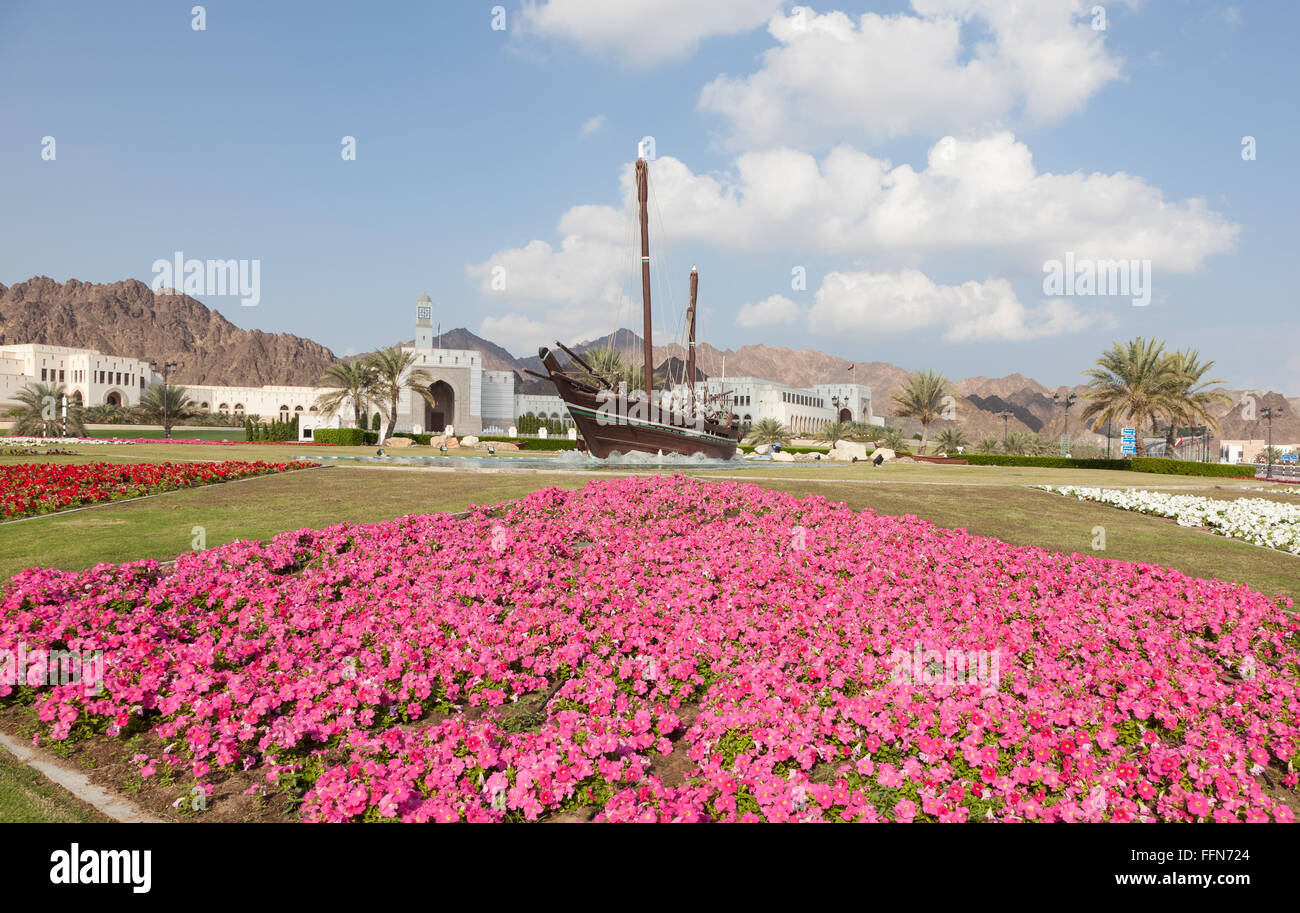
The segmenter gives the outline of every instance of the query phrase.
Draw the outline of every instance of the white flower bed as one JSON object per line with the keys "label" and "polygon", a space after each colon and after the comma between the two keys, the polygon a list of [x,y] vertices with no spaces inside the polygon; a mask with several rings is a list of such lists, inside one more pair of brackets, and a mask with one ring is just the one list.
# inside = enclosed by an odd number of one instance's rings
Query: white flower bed
{"label": "white flower bed", "polygon": [[1065,487],[1035,486],[1041,489],[1138,512],[1174,519],[1180,526],[1206,528],[1221,535],[1300,556],[1300,505],[1255,498],[1225,500],[1144,490],[1116,490],[1069,486]]}

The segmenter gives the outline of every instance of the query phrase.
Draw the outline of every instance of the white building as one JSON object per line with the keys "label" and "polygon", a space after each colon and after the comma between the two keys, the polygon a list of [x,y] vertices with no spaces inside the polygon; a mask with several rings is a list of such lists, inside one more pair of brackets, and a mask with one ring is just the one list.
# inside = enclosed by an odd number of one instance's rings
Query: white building
{"label": "white building", "polygon": [[[398,399],[397,431],[440,434],[449,426],[456,434],[503,433],[525,415],[572,424],[567,408],[557,395],[516,394],[514,372],[484,370],[482,352],[436,347],[432,300],[422,294],[415,303],[415,343],[405,350],[415,353],[415,365],[431,375],[426,397],[408,388]],[[30,382],[62,383],[70,396],[88,406],[107,404],[128,407],[137,405],[146,386],[163,381],[147,361],[84,349],[38,344],[0,345],[0,405],[12,402],[15,394]],[[728,377],[725,386],[742,425],[752,425],[766,418],[775,418],[797,435],[813,434],[829,421],[872,421],[870,387],[858,384],[821,384],[807,390],[755,377]],[[316,402],[326,389],[306,386],[234,386],[186,385],[188,396],[203,411],[228,415],[234,425],[253,415],[264,421],[300,418],[300,425],[340,427],[353,424],[353,408],[346,404],[337,417],[322,416]],[[697,395],[715,395],[723,389],[719,378],[697,384]],[[367,415],[378,411],[370,403]]]}

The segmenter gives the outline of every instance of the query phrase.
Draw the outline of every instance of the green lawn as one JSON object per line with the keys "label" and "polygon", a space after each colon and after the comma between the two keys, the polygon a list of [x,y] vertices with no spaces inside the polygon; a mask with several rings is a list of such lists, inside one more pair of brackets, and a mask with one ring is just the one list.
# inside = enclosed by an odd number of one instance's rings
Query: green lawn
{"label": "green lawn", "polygon": [[103,822],[110,820],[92,807],[82,802],[35,770],[20,762],[4,748],[0,747],[0,823],[36,823]]}
{"label": "green lawn", "polygon": [[[287,530],[325,526],[340,522],[377,522],[410,513],[461,510],[471,504],[495,504],[550,485],[574,490],[595,478],[591,473],[509,472],[473,473],[336,466],[224,484],[0,525],[0,577],[34,565],[78,570],[100,562],[146,558],[169,559],[190,549],[200,526],[207,548],[241,538],[263,539]],[[781,472],[729,473],[729,477],[802,495],[816,495],[889,514],[914,514],[942,526],[960,528],[1016,544],[1166,565],[1193,575],[1242,582],[1270,595],[1281,593],[1300,602],[1300,565],[1294,557],[1179,526],[1169,521],[1035,490],[985,472],[985,467],[954,467],[965,472],[948,476],[949,484],[916,484],[927,479],[905,478],[903,473],[869,484],[835,477],[856,468],[838,466],[821,481],[779,477]],[[1212,496],[1255,495],[1230,484],[1222,489],[1191,489]],[[1091,546],[1098,526],[1106,528],[1106,550],[1094,552]],[[1080,484],[1097,484],[1118,473],[1093,470]],[[950,469],[919,465],[896,467],[905,470]]]}

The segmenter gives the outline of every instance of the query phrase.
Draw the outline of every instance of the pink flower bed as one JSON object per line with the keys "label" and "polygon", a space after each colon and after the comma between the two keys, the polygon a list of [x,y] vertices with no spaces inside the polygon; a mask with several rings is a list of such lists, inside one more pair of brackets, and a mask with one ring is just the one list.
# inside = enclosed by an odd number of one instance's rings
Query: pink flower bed
{"label": "pink flower bed", "polygon": [[[13,578],[4,597],[0,648],[105,650],[103,690],[65,684],[35,690],[35,706],[51,737],[151,730],[170,750],[136,759],[147,777],[163,764],[186,767],[203,783],[241,770],[304,791],[304,820],[492,821],[533,819],[586,806],[598,820],[1291,821],[1291,810],[1264,787],[1263,771],[1293,790],[1300,737],[1300,632],[1285,600],[1151,566],[1016,547],[905,517],[885,517],[746,485],[654,476],[594,482],[578,494],[547,489],[497,509],[283,534],[267,545],[236,543],[183,557],[166,573],[150,561],[73,573],[32,569]],[[899,673],[898,653],[925,650],[997,653],[999,681],[932,681]],[[23,693],[0,685],[0,703]]]}

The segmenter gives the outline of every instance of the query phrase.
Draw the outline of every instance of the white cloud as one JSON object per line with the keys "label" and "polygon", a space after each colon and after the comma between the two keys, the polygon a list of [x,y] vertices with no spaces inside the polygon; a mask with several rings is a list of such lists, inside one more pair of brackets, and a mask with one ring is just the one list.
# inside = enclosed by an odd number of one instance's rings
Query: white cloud
{"label": "white cloud", "polygon": [[781,11],[783,0],[605,0],[525,0],[520,19],[522,31],[572,42],[589,54],[609,55],[634,66],[644,66],[689,56],[697,49],[701,41],[709,37],[736,34],[753,30]]}
{"label": "white cloud", "polygon": [[[915,260],[960,251],[988,251],[1037,275],[1044,261],[1073,250],[1077,257],[1151,259],[1156,273],[1185,273],[1198,267],[1206,257],[1230,249],[1240,228],[1209,209],[1201,198],[1172,203],[1142,178],[1124,173],[1039,173],[1028,148],[1007,132],[974,141],[947,140],[934,145],[922,170],[876,158],[848,146],[839,146],[821,159],[787,148],[746,153],[735,161],[734,176],[697,175],[678,159],[662,155],[652,166],[652,191],[663,221],[675,241],[699,241],[742,252],[797,251],[821,255],[906,257]],[[622,208],[584,205],[570,209],[559,222],[564,237],[621,243],[633,204],[633,170],[629,163],[621,173]]]}
{"label": "white cloud", "polygon": [[606,120],[604,115],[599,114],[591,117],[584,121],[580,129],[582,135],[586,136],[594,134],[598,132],[604,127]]}
{"label": "white cloud", "polygon": [[734,322],[740,327],[753,328],[793,323],[799,318],[799,309],[796,303],[783,295],[775,294],[761,301],[742,305]]}
{"label": "white cloud", "polygon": [[811,331],[824,335],[891,335],[927,331],[944,342],[1017,341],[1061,334],[1083,328],[1093,321],[1063,299],[1049,299],[1035,309],[1021,304],[1007,279],[994,278],[982,282],[970,281],[957,285],[939,285],[917,270],[905,270],[898,273],[834,272],[827,275],[817,293],[808,320]]}
{"label": "white cloud", "polygon": [[758,71],[745,77],[721,75],[701,91],[699,106],[729,119],[736,143],[760,145],[856,136],[961,133],[996,124],[1020,112],[1031,122],[1051,122],[1079,109],[1103,86],[1121,76],[1121,62],[1104,49],[1104,32],[1091,28],[1092,0],[1035,0],[1013,4],[1000,0],[913,0],[914,14],[864,14],[856,20],[839,10],[819,15],[812,10],[772,18],[767,28],[779,45],[763,53]]}
{"label": "white cloud", "polygon": [[[1007,132],[978,140],[935,144],[924,168],[893,164],[843,145],[821,159],[789,149],[764,150],[739,156],[732,175],[698,175],[678,159],[661,155],[651,167],[651,188],[675,249],[700,244],[741,252],[843,258],[865,264],[947,264],[955,252],[995,256],[1010,276],[1041,284],[1043,263],[1072,251],[1077,259],[1151,259],[1156,286],[1163,275],[1191,272],[1210,256],[1230,249],[1240,229],[1197,199],[1172,203],[1142,178],[1127,174],[1039,173],[1027,147]],[[505,302],[573,339],[608,331],[626,279],[634,195],[632,164],[620,170],[621,206],[583,205],[571,208],[559,219],[559,245],[540,240],[496,252],[484,262],[467,266],[467,274],[479,280],[485,300]],[[1021,313],[984,284],[981,298],[968,289],[961,300],[1001,303],[986,313],[1002,339],[1061,325],[1072,317],[1057,304]],[[506,289],[492,288],[494,266],[505,267]],[[979,327],[944,332],[978,334]]]}

